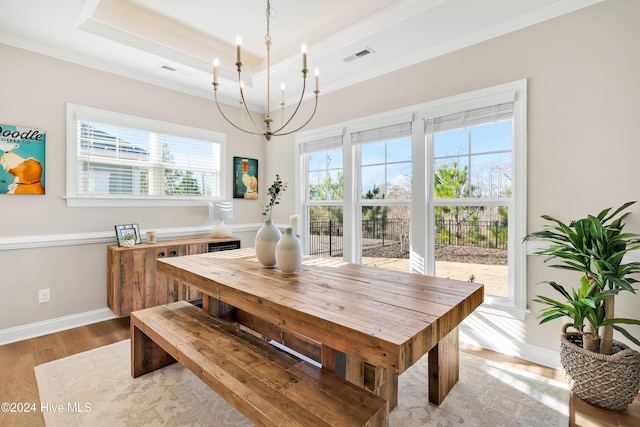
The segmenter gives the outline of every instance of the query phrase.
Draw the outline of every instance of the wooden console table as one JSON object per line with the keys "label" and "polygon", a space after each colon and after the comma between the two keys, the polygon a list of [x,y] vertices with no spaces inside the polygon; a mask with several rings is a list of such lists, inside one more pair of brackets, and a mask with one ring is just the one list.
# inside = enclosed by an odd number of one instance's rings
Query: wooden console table
{"label": "wooden console table", "polygon": [[209,237],[194,237],[162,241],[151,244],[145,243],[129,248],[110,245],[107,250],[107,300],[108,306],[116,316],[127,316],[132,311],[180,300],[196,300],[201,298],[201,293],[179,282],[170,280],[167,276],[156,275],[155,260],[159,258],[173,257],[240,248],[240,240],[235,238],[218,239]]}
{"label": "wooden console table", "polygon": [[[320,345],[320,361],[326,369],[336,371],[336,350],[346,355],[346,379],[370,390],[389,401],[389,410],[397,405],[397,377],[429,352],[429,400],[439,406],[457,381],[459,369],[458,324],[482,303],[484,295],[483,285],[422,275],[392,271],[320,258],[306,258],[297,274],[284,274],[276,269],[265,268],[258,261],[252,248],[231,251],[157,260],[157,270],[204,293],[203,308],[214,314],[233,315],[222,306],[229,304],[238,312],[234,319],[265,335],[268,327],[253,327],[261,318],[274,328],[290,331]],[[279,335],[271,330],[270,336]]]}

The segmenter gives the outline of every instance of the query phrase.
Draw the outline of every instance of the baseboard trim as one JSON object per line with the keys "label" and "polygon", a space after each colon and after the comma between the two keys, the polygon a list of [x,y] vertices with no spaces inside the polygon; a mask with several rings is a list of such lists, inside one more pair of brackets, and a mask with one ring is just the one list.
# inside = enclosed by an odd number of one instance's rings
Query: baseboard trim
{"label": "baseboard trim", "polygon": [[[494,340],[489,336],[485,337],[481,336],[468,327],[460,326],[459,331],[460,341],[472,345],[477,346],[508,356],[520,359],[555,369],[561,369],[560,358],[559,352],[525,343],[510,340],[507,346],[502,340]],[[495,343],[500,341],[501,345]]]}
{"label": "baseboard trim", "polygon": [[0,330],[0,345],[7,344],[53,333],[73,328],[103,321],[113,319],[117,317],[107,308],[95,310],[76,314],[52,319],[11,328]]}

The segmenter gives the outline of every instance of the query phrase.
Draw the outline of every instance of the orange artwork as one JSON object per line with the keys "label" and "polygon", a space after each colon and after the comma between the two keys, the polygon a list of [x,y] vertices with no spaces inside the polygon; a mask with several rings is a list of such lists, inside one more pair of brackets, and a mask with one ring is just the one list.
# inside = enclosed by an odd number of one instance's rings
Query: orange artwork
{"label": "orange artwork", "polygon": [[0,194],[13,194],[40,195],[45,194],[45,147],[46,135],[45,131],[8,125],[0,125]]}

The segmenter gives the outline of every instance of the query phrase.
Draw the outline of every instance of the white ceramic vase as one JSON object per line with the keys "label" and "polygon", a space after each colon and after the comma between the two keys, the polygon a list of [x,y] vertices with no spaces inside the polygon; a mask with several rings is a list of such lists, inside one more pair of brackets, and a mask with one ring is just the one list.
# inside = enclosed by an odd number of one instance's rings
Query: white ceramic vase
{"label": "white ceramic vase", "polygon": [[267,267],[274,267],[276,264],[276,259],[275,254],[276,246],[282,235],[279,229],[273,224],[271,219],[267,219],[262,227],[258,231],[255,238],[255,249],[257,258],[261,264]]}
{"label": "white ceramic vase", "polygon": [[276,262],[279,269],[284,273],[288,273],[288,274],[297,272],[301,266],[303,253],[301,242],[293,232],[293,227],[287,227],[284,234],[277,244],[275,254]]}

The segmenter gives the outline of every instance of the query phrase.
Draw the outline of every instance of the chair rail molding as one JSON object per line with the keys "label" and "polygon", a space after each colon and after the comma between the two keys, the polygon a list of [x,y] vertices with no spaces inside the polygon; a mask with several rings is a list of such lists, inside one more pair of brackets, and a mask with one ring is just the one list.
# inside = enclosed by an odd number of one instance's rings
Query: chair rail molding
{"label": "chair rail molding", "polygon": [[[29,249],[102,243],[109,244],[115,244],[117,243],[114,231],[100,231],[98,232],[74,233],[36,235],[27,235],[0,237],[0,251],[23,249]],[[159,237],[159,241],[185,237],[204,236],[210,235],[213,225],[202,226],[158,229],[153,229]],[[251,232],[256,231],[263,225],[260,223],[244,224],[230,225],[232,232]],[[141,229],[141,234],[143,238],[147,230]]]}

